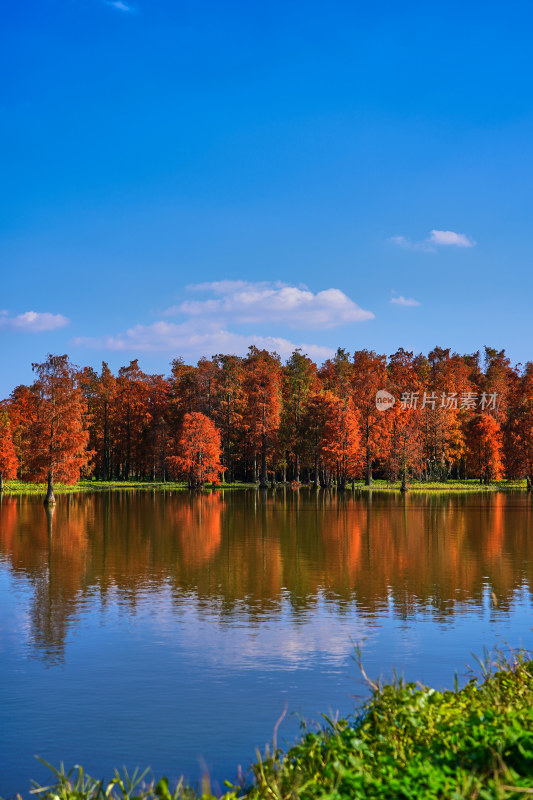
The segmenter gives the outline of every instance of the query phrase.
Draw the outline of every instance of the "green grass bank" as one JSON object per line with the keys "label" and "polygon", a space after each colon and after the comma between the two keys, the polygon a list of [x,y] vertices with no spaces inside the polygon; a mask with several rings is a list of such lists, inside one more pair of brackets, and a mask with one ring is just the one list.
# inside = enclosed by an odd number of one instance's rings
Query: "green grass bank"
{"label": "green grass bank", "polygon": [[[129,491],[133,490],[154,491],[188,491],[187,482],[124,481],[82,480],[74,485],[54,484],[54,494],[83,493],[106,491]],[[410,492],[487,492],[527,490],[526,480],[502,480],[485,485],[474,479],[467,480],[452,480],[440,482],[412,481],[407,484]],[[5,496],[14,495],[46,494],[46,484],[38,484],[14,480],[4,484],[4,492]],[[398,492],[401,486],[400,482],[389,482],[382,480],[374,480],[371,486],[366,486],[360,481],[355,482],[353,488],[351,482],[342,493],[378,491]],[[227,483],[216,486],[215,491],[241,489],[259,489],[258,485],[253,483]],[[293,485],[277,483],[275,490],[293,490]],[[313,487],[301,483],[299,488],[305,489]],[[212,490],[209,485],[205,490]]]}
{"label": "green grass bank", "polygon": [[[399,681],[389,685],[372,685],[371,699],[350,718],[337,721],[326,720],[322,730],[303,730],[299,742],[284,752],[274,744],[271,753],[258,758],[242,786],[227,785],[225,800],[244,798],[248,800],[342,800],[349,798],[357,800],[433,800],[503,800],[533,795],[533,662],[518,654],[505,662],[501,660],[489,668],[483,667],[482,679],[472,679],[464,688],[444,692]],[[148,776],[117,774],[107,783],[95,781],[77,768],[68,774],[57,770],[49,787],[34,787],[34,793],[44,800],[134,800],[171,800],[213,797],[207,778],[198,792],[181,785],[173,789],[164,778],[148,783]]]}

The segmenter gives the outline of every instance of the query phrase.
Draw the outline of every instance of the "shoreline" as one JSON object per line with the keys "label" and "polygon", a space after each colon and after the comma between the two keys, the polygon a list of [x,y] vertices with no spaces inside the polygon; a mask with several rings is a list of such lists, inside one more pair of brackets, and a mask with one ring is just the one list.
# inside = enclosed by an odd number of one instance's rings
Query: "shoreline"
{"label": "shoreline", "polygon": [[251,800],[337,798],[388,800],[399,797],[423,797],[427,800],[450,797],[462,800],[479,797],[501,800],[531,794],[533,783],[533,663],[524,651],[512,652],[507,660],[498,652],[495,662],[480,664],[483,681],[474,676],[462,689],[440,690],[398,679],[387,685],[371,682],[358,662],[372,695],[348,717],[338,720],[324,716],[325,724],[313,729],[304,726],[295,744],[284,751],[275,744],[280,720],[275,725],[272,746],[251,765],[246,776],[237,784],[226,781],[224,794],[214,795],[207,774],[196,789],[184,785],[181,780],[175,788],[163,776],[157,782],[149,776],[150,770],[130,776],[117,771],[108,783],[91,778],[78,766],[67,772],[45,763],[55,775],[52,785],[41,787],[35,783],[32,792],[43,800],[167,800],[210,800],[218,796],[227,800]]}
{"label": "shoreline", "polygon": [[[209,484],[200,490],[190,490],[185,482],[165,482],[134,480],[130,481],[113,481],[83,480],[74,485],[54,484],[54,490],[56,494],[96,493],[104,491],[112,492],[137,491],[170,492],[217,492],[241,490],[263,491],[270,494],[284,490],[294,492],[299,490],[325,492],[337,492],[341,497],[361,493],[377,492],[396,493],[400,492],[401,482],[389,483],[384,480],[375,480],[370,487],[361,482],[355,482],[353,488],[351,483],[342,490],[335,486],[325,489],[320,488],[316,490],[312,484],[301,484],[294,486],[289,483],[279,483],[262,490],[257,483],[232,483],[213,485]],[[482,485],[475,479],[437,482],[433,481],[413,481],[408,484],[408,492],[423,493],[440,493],[440,494],[504,492],[514,491],[527,492],[526,480],[504,480]],[[46,484],[37,484],[19,481],[11,481],[4,484],[3,496],[46,494]]]}

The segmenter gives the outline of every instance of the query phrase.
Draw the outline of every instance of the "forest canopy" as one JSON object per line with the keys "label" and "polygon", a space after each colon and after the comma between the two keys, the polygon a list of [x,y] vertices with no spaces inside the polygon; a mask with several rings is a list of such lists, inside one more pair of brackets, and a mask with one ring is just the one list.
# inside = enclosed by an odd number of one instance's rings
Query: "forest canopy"
{"label": "forest canopy", "polygon": [[72,365],[67,355],[50,357],[42,364],[33,364],[36,380],[31,386],[20,385],[1,403],[0,448],[0,477],[34,481],[54,477],[70,484],[89,476],[102,480],[188,480],[190,486],[239,481],[266,484],[277,481],[312,482],[317,486],[342,488],[351,480],[431,480],[474,478],[486,483],[503,478],[526,478],[529,488],[533,480],[533,362],[521,368],[512,365],[504,351],[486,347],[483,358],[480,353],[461,355],[436,346],[427,356],[400,349],[390,357],[363,349],[351,355],[343,349],[319,366],[297,348],[285,364],[277,354],[251,346],[246,357],[221,354],[199,360],[196,367],[174,358],[169,376],[143,373],[136,358],[113,374],[105,361],[100,370]]}

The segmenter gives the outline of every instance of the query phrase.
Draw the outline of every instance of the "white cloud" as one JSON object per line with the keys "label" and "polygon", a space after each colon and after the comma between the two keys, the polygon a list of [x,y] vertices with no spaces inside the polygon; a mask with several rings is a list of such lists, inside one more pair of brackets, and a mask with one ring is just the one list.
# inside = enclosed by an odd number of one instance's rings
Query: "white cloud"
{"label": "white cloud", "polygon": [[436,252],[438,247],[447,246],[452,246],[466,248],[475,246],[476,242],[464,234],[451,231],[444,231],[433,229],[425,240],[419,241],[413,241],[401,235],[391,237],[391,241],[399,246],[407,249],[425,252]]}
{"label": "white cloud", "polygon": [[296,344],[282,337],[266,337],[254,335],[246,336],[234,333],[215,323],[208,324],[194,320],[178,324],[171,322],[159,321],[149,325],[136,325],[124,332],[114,336],[98,338],[77,338],[73,344],[99,349],[121,351],[146,352],[172,352],[189,358],[193,358],[220,353],[231,353],[244,356],[252,343],[261,349],[273,350],[286,359],[298,346],[313,359],[321,361],[332,356],[335,352],[327,347],[304,343]]}
{"label": "white cloud", "polygon": [[420,306],[420,302],[413,298],[407,298],[402,295],[396,296],[391,297],[390,302],[394,304],[407,307],[411,307]]}
{"label": "white cloud", "polygon": [[475,241],[470,239],[464,234],[448,231],[432,230],[428,241],[434,245],[445,246],[471,247],[475,245]]}
{"label": "white cloud", "polygon": [[111,6],[120,11],[130,13],[134,13],[135,9],[126,3],[121,0],[105,0],[106,4]]}
{"label": "white cloud", "polygon": [[373,319],[374,313],[363,309],[339,289],[331,288],[315,293],[304,287],[291,286],[280,283],[236,281],[216,281],[189,286],[190,291],[209,293],[214,296],[206,300],[187,300],[166,310],[164,316],[171,316],[179,313],[198,318],[220,318],[231,317],[233,322],[244,323],[279,323],[294,328],[306,327],[319,328],[328,328],[350,323]]}
{"label": "white cloud", "polygon": [[[276,324],[296,328],[327,328],[374,318],[374,314],[361,308],[339,289],[332,288],[315,293],[303,286],[295,287],[279,282],[216,281],[188,286],[188,291],[208,293],[207,299],[189,299],[162,312],[164,318],[150,324],[138,324],[116,335],[100,337],[83,337],[75,340],[73,344],[105,350],[144,352],[159,352],[179,354],[189,359],[221,353],[245,355],[250,344],[276,352],[285,359],[298,347],[318,362],[332,356],[335,352],[328,347],[299,340],[295,342],[281,336],[257,334],[257,326],[269,326],[269,332],[274,332]],[[237,324],[250,326],[245,332],[235,332],[232,327]],[[171,321],[167,318],[175,315],[186,316],[184,321]]]}
{"label": "white cloud", "polygon": [[428,240],[418,242],[414,242],[401,235],[391,237],[391,241],[400,247],[407,249],[412,250],[427,252],[435,252],[436,248],[430,244],[429,244]]}
{"label": "white cloud", "polygon": [[17,316],[10,316],[7,311],[0,311],[0,329],[4,329],[15,330],[25,332],[40,332],[54,330],[65,326],[70,322],[67,318],[60,314],[55,314],[44,312],[27,311]]}

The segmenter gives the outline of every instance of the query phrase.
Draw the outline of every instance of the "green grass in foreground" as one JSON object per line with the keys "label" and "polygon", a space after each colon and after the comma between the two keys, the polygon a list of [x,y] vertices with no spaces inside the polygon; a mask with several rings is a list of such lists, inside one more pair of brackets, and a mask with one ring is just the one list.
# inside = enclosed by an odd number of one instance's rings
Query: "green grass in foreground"
{"label": "green grass in foreground", "polygon": [[[186,482],[118,481],[82,480],[74,485],[54,484],[54,492],[58,494],[77,493],[84,492],[141,490],[148,491],[172,491],[188,489]],[[488,492],[526,489],[526,480],[504,480],[485,485],[474,479],[466,480],[451,480],[443,482],[410,481],[408,485],[410,491],[421,492],[466,492],[478,491]],[[46,494],[46,485],[19,481],[6,482],[4,488],[6,495]],[[400,488],[400,482],[389,482],[382,480],[375,480],[370,488],[359,481],[355,482],[355,491],[384,491],[397,492]],[[216,490],[221,490],[249,488],[258,489],[257,484],[249,483],[228,483],[219,485]],[[277,489],[290,488],[290,484],[277,484]],[[351,483],[346,488],[347,493],[352,492]],[[301,484],[301,488],[308,488],[305,484]]]}
{"label": "green grass in foreground", "polygon": [[[300,741],[284,753],[274,745],[273,754],[258,759],[251,769],[252,781],[242,788],[229,785],[225,800],[292,800],[391,799],[428,800],[435,798],[481,800],[524,797],[533,794],[533,663],[519,653],[510,661],[499,661],[492,670],[485,667],[483,683],[474,678],[461,690],[441,692],[400,681],[384,686],[373,685],[372,696],[355,717],[337,722],[326,719],[325,728],[315,732],[304,730]],[[176,800],[183,798],[212,798],[207,780],[199,794],[181,785],[172,791],[164,778],[146,785],[144,776],[115,773],[115,777],[107,784],[88,778],[78,766],[67,775],[61,770],[55,772],[55,785],[34,788],[33,792],[43,800],[132,800]]]}
{"label": "green grass in foreground", "polygon": [[[479,491],[488,492],[514,490],[520,489],[527,490],[526,479],[516,479],[495,481],[489,484],[481,484],[477,479],[466,479],[462,480],[434,481],[408,481],[408,491],[427,492]],[[389,482],[381,480],[375,480],[371,487],[356,483],[356,489],[364,490],[399,491],[401,484],[400,482]]]}
{"label": "green grass in foreground", "polygon": [[[130,481],[107,481],[81,480],[77,484],[69,485],[54,482],[54,494],[60,494],[101,491],[142,489],[147,490],[161,490],[165,489],[172,490],[187,488],[187,484],[180,482],[170,482],[164,483],[160,482]],[[6,495],[21,494],[46,494],[47,487],[45,483],[32,483],[15,480],[5,483],[4,490]]]}
{"label": "green grass in foreground", "polygon": [[[69,485],[54,482],[54,494],[89,493],[103,491],[129,491],[133,490],[154,491],[165,491],[188,490],[187,482],[164,482],[142,481],[109,481],[81,480],[77,484]],[[43,483],[39,484],[15,480],[4,484],[4,494],[9,495],[22,495],[31,494],[46,495],[47,486]],[[217,489],[255,488],[255,484],[240,484],[222,484]],[[210,489],[212,485],[208,485],[205,489]]]}

